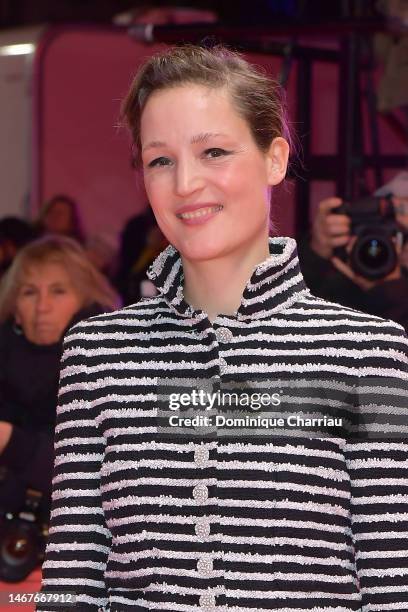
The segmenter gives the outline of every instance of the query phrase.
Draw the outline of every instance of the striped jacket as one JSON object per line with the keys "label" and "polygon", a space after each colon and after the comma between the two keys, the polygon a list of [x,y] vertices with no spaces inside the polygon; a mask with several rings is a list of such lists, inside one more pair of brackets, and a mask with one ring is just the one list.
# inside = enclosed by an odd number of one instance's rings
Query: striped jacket
{"label": "striped jacket", "polygon": [[[99,315],[75,325],[65,338],[57,416],[51,521],[43,573],[42,591],[76,592],[76,611],[112,612],[154,610],[185,612],[253,612],[278,609],[288,612],[408,611],[408,445],[400,435],[393,439],[349,439],[333,436],[276,436],[228,437],[216,432],[209,436],[175,436],[158,422],[159,381],[170,379],[180,385],[196,377],[213,385],[240,378],[260,377],[265,381],[312,376],[320,380],[334,381],[338,375],[363,380],[370,376],[384,382],[384,388],[408,382],[408,343],[403,329],[397,324],[316,298],[306,287],[300,271],[295,241],[290,238],[269,238],[270,257],[255,268],[245,288],[239,308],[233,315],[219,315],[211,324],[205,312],[190,307],[183,298],[183,272],[179,252],[170,245],[156,259],[147,273],[158,289],[158,295],[112,313]],[[398,396],[400,416],[406,420],[407,398]],[[57,611],[65,607],[43,603],[36,610]]]}

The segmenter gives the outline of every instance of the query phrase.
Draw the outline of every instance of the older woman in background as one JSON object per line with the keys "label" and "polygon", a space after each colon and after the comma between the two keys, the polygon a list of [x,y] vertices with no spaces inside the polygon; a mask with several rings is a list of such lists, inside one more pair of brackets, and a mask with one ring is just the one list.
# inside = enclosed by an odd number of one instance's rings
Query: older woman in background
{"label": "older woman in background", "polygon": [[64,333],[71,325],[84,318],[114,309],[118,302],[117,296],[104,277],[91,263],[82,247],[71,238],[60,236],[47,236],[33,242],[20,251],[3,280],[0,291],[0,465],[6,468],[6,475],[0,483],[0,512],[19,510],[24,501],[27,486],[43,493],[44,509],[48,511],[54,457],[53,446],[60,360]]}

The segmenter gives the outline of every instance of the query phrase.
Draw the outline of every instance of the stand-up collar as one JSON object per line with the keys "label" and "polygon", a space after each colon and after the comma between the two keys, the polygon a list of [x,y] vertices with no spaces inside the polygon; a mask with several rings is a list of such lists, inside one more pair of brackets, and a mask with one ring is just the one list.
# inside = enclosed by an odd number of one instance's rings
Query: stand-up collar
{"label": "stand-up collar", "polygon": [[[260,264],[256,266],[244,290],[240,306],[234,314],[239,320],[266,318],[272,313],[277,312],[292,305],[303,295],[310,292],[306,286],[300,269],[295,239],[287,237],[281,237],[275,238],[269,237],[269,244],[270,256]],[[202,316],[202,310],[196,310],[185,301],[183,292],[184,278],[181,258],[179,252],[170,244],[166,249],[159,254],[148,269],[147,276],[154,284],[159,292],[170,306],[179,314],[187,317]]]}

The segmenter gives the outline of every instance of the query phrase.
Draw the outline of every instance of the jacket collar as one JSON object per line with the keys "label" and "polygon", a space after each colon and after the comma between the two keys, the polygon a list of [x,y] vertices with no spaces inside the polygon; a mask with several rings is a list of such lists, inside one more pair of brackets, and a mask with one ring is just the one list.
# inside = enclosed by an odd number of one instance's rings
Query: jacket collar
{"label": "jacket collar", "polygon": [[[300,270],[296,243],[294,239],[287,237],[269,237],[269,244],[270,256],[255,268],[244,290],[240,306],[234,315],[222,315],[228,317],[235,317],[240,320],[245,320],[266,318],[270,315],[291,306],[304,294],[309,293]],[[204,318],[208,315],[200,310],[194,310],[184,299],[183,291],[184,277],[180,253],[170,244],[156,258],[150,266],[147,272],[147,276],[154,284],[158,291],[173,310],[181,316],[197,318]]]}

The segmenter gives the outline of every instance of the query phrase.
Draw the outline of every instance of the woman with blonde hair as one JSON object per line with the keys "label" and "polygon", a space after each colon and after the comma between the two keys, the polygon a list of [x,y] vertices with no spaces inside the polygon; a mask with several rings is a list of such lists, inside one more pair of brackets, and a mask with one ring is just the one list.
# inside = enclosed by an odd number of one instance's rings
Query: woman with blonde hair
{"label": "woman with blonde hair", "polygon": [[[372,384],[390,401],[397,399],[399,415],[405,410],[399,388],[407,383],[407,338],[400,325],[313,297],[304,283],[293,238],[269,236],[271,194],[286,175],[290,145],[284,102],[276,82],[227,48],[178,47],[150,57],[138,71],[124,104],[124,113],[132,134],[137,161],[142,165],[147,195],[159,227],[171,244],[156,257],[147,274],[159,292],[117,312],[77,324],[67,335],[60,384],[50,536],[43,568],[43,593],[74,591],[76,610],[120,612],[141,610],[258,612],[271,609],[289,612],[342,612],[403,610],[408,599],[408,445],[401,437],[389,442],[382,422],[377,440],[346,439],[335,421],[330,435],[291,426],[295,412],[321,411],[326,422],[340,404],[346,416],[353,416],[360,407],[372,407]],[[251,402],[250,389],[272,391],[270,405],[263,414],[277,413],[284,422],[286,394],[280,400],[279,382],[304,384],[307,394],[297,396],[286,424],[252,429],[256,405],[238,411],[248,425],[225,428],[214,425],[224,409],[221,391],[244,387]],[[37,610],[58,611],[58,603],[38,603]]]}
{"label": "woman with blonde hair", "polygon": [[43,512],[48,514],[52,471],[54,456],[53,447],[59,372],[63,336],[69,327],[84,318],[114,309],[118,304],[117,295],[100,272],[90,263],[82,247],[74,240],[67,237],[50,235],[36,240],[20,250],[2,281],[0,291],[0,464],[6,471],[0,486],[0,513],[18,511],[23,503],[27,487],[38,490],[43,496]]}

